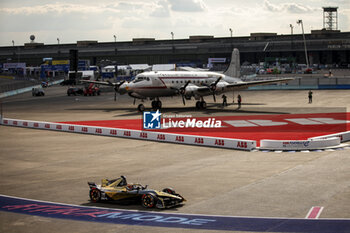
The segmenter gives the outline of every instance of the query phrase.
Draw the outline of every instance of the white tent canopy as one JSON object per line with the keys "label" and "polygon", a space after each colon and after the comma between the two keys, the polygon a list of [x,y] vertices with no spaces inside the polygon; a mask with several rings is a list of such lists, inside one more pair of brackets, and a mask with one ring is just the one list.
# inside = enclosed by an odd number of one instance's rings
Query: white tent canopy
{"label": "white tent canopy", "polygon": [[152,71],[166,71],[175,70],[176,66],[176,64],[155,64],[154,66],[153,64]]}
{"label": "white tent canopy", "polygon": [[151,66],[147,64],[131,64],[128,66],[130,66],[132,70],[150,70],[151,68]]}

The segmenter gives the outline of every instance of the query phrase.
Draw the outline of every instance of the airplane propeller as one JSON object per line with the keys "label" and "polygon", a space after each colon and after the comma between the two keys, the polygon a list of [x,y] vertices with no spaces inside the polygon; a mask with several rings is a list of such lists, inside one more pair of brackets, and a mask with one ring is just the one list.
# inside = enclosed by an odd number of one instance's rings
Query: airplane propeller
{"label": "airplane propeller", "polygon": [[183,103],[185,106],[185,98],[184,93],[185,95],[186,88],[189,84],[191,81],[187,81],[185,85],[179,89],[179,93],[181,94]]}
{"label": "airplane propeller", "polygon": [[222,78],[223,77],[219,77],[215,82],[216,83],[212,83],[210,86],[210,89],[213,95],[214,102],[216,102],[216,98],[215,93],[216,87],[219,82]]}
{"label": "airplane propeller", "polygon": [[118,91],[120,86],[126,81],[124,80],[118,83],[114,84],[109,81],[106,81],[110,84],[108,85],[114,86],[114,92],[115,90],[114,95],[114,101],[116,101],[116,95]]}

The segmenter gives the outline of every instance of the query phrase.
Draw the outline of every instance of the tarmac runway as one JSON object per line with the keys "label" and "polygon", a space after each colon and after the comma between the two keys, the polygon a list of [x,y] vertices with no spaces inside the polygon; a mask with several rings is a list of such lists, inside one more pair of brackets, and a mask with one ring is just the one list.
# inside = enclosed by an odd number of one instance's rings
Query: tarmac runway
{"label": "tarmac runway", "polygon": [[[145,210],[138,204],[93,204],[89,202],[87,180],[99,183],[102,178],[114,178],[124,174],[130,182],[141,183],[155,189],[160,189],[171,186],[188,200],[184,206],[163,211],[153,210],[162,213],[179,213],[192,214],[263,217],[304,218],[313,206],[324,207],[319,219],[337,218],[350,219],[350,150],[344,150],[302,153],[247,152],[223,149],[152,142],[145,141],[20,128],[0,126],[0,154],[1,194],[44,201],[56,202],[76,205],[124,209],[129,210]],[[104,93],[97,97],[66,96],[66,87],[47,87],[45,97],[33,97],[28,93],[3,99],[2,108],[4,117],[21,119],[58,122],[67,121],[129,119],[139,118],[140,114],[128,96],[117,96],[117,103],[113,101],[113,93]],[[313,104],[307,104],[307,91],[242,91],[243,103],[241,110],[234,104],[222,109],[219,103],[215,105],[210,97],[206,98],[209,106],[207,110],[195,111],[195,101],[187,101],[185,108],[180,98],[168,98],[163,100],[163,113],[222,116],[229,115],[336,112],[346,111],[350,104],[350,90],[315,90]],[[213,230],[172,228],[89,222],[49,218],[0,211],[0,232],[165,232],[213,232]],[[232,96],[228,95],[228,101],[232,103]],[[149,107],[150,103],[144,105]]]}

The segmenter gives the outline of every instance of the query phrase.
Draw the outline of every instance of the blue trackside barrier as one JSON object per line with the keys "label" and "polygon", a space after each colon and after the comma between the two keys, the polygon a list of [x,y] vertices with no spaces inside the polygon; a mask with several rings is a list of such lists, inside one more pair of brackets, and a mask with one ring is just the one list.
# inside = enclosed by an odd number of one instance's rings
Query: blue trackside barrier
{"label": "blue trackside barrier", "polygon": [[350,85],[320,85],[319,84],[318,89],[350,89]]}
{"label": "blue trackside barrier", "polygon": [[[3,98],[19,94],[27,92],[32,91],[32,88],[37,88],[42,86],[40,85],[34,85],[36,86],[32,86],[24,88],[23,88],[16,90],[6,92],[2,93],[0,93],[0,99]],[[49,82],[49,85],[54,85],[59,83],[63,81],[63,79],[59,79],[61,80],[57,80],[55,81]]]}

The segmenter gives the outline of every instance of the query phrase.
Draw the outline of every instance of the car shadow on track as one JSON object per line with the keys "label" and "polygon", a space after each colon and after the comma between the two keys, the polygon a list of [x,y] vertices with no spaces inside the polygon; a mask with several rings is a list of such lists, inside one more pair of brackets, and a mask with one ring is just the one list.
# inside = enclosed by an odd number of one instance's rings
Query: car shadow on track
{"label": "car shadow on track", "polygon": [[149,211],[158,212],[166,210],[167,211],[172,211],[177,212],[183,205],[184,204],[174,207],[165,209],[151,208],[144,208],[139,201],[130,201],[116,202],[118,201],[110,202],[101,202],[97,203],[88,201],[88,202],[80,204],[82,206],[94,207],[101,208],[120,209],[138,211]]}

